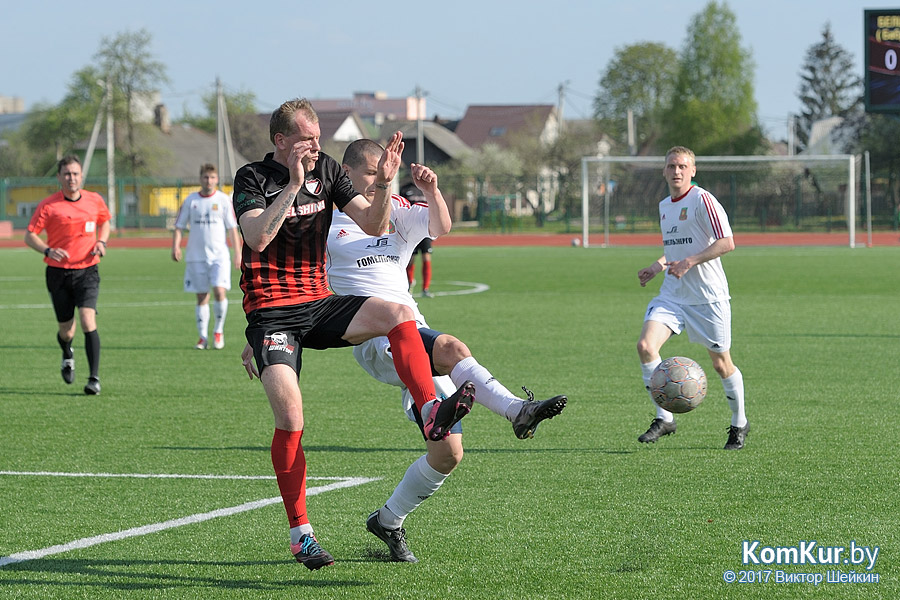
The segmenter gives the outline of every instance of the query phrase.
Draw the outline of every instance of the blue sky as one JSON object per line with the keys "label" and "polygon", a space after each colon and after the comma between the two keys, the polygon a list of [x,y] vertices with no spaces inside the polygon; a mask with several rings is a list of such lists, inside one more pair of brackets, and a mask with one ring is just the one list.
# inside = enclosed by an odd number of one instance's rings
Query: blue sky
{"label": "blue sky", "polygon": [[[161,93],[173,116],[201,111],[200,96],[213,89],[217,75],[229,91],[253,90],[261,110],[268,111],[290,97],[328,98],[349,97],[355,91],[383,91],[392,97],[411,95],[418,84],[427,92],[429,113],[459,118],[468,104],[556,103],[558,85],[566,83],[565,115],[569,118],[588,118],[600,75],[618,47],[645,41],[660,42],[680,51],[690,19],[704,8],[706,0],[656,0],[559,2],[468,0],[448,2],[381,1],[220,1],[162,0],[139,4],[108,0],[65,2],[9,2],[3,11],[4,33],[0,38],[0,95],[23,97],[27,109],[38,102],[59,102],[74,72],[92,63],[102,37],[145,28],[153,35],[152,52],[166,66],[171,82]],[[807,49],[819,41],[825,22],[830,22],[837,42],[852,54],[862,76],[864,8],[896,8],[900,2],[860,2],[851,0],[729,0],[744,42],[756,62],[755,89],[761,123],[775,136],[784,134],[788,112],[799,112],[799,74]]]}

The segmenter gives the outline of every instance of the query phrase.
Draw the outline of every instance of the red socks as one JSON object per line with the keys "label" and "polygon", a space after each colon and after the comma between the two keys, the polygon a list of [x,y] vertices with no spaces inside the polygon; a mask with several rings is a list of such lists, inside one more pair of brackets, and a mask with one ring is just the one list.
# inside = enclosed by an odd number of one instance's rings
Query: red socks
{"label": "red socks", "polygon": [[271,457],[278,485],[283,501],[291,528],[309,523],[306,508],[306,460],[301,444],[302,431],[288,431],[275,428],[271,449]]}
{"label": "red socks", "polygon": [[406,321],[393,328],[387,335],[390,342],[393,359],[398,375],[409,390],[414,399],[417,408],[421,411],[426,403],[436,398],[436,394],[432,377],[431,364],[420,335],[415,321]]}
{"label": "red socks", "polygon": [[415,278],[415,262],[410,262],[412,263],[408,264],[406,269],[408,281],[411,285]]}
{"label": "red socks", "polygon": [[422,268],[423,277],[423,281],[422,290],[428,290],[430,287],[431,278],[432,274],[432,269],[431,260],[427,261],[423,259]]}

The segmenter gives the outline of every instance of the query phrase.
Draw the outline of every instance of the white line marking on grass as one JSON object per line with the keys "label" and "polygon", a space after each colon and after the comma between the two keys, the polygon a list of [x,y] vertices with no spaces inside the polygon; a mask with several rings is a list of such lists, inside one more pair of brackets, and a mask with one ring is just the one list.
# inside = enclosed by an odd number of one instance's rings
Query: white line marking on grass
{"label": "white line marking on grass", "polygon": [[[52,555],[89,547],[100,544],[149,534],[186,525],[191,525],[216,518],[234,515],[281,502],[280,496],[245,503],[235,506],[192,515],[176,519],[106,534],[84,538],[70,542],[41,549],[19,552],[0,558],[0,566],[39,559]],[[307,479],[336,479],[333,483],[306,489],[307,497],[338,489],[356,486],[378,480],[379,478],[355,477],[351,478],[311,477]]]}
{"label": "white line marking on grass", "polygon": [[[200,479],[223,480],[264,480],[275,479],[275,476],[228,475],[198,474],[154,474],[100,473],[57,472],[37,471],[0,471],[0,475],[23,476],[81,477],[110,478],[149,478],[172,479]],[[347,478],[335,477],[308,477],[308,479],[343,480]]]}
{"label": "white line marking on grass", "polygon": [[448,281],[447,284],[467,288],[466,289],[451,291],[440,291],[432,293],[436,296],[465,295],[484,292],[490,289],[489,285],[483,283],[455,281]]}

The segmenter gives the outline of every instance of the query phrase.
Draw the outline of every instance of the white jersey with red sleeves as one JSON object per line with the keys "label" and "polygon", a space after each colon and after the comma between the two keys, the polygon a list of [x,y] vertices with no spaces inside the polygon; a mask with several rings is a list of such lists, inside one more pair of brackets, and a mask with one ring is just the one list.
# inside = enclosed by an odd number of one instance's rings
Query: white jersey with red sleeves
{"label": "white jersey with red sleeves", "polygon": [[406,267],[417,244],[429,236],[429,215],[427,206],[420,204],[414,205],[401,196],[392,195],[389,231],[380,236],[369,236],[345,213],[335,209],[327,240],[326,253],[326,269],[329,285],[336,294],[370,296],[407,305],[414,309],[419,325],[424,325],[424,319],[419,312],[415,301],[408,290]]}
{"label": "white jersey with red sleeves", "polygon": [[[674,200],[670,195],[659,203],[660,221],[666,262],[676,262],[703,251],[716,240],[733,236],[725,210],[711,193],[697,186],[692,186],[688,192]],[[692,267],[684,276],[679,279],[666,274],[659,295],[680,304],[704,304],[721,301],[726,301],[730,298],[728,284],[720,257]]]}
{"label": "white jersey with red sleeves", "polygon": [[211,196],[204,196],[199,192],[193,192],[185,200],[178,214],[175,224],[175,229],[190,230],[185,252],[185,262],[205,262],[228,261],[230,257],[226,239],[227,230],[236,228],[237,224],[231,199],[220,190],[216,190]]}

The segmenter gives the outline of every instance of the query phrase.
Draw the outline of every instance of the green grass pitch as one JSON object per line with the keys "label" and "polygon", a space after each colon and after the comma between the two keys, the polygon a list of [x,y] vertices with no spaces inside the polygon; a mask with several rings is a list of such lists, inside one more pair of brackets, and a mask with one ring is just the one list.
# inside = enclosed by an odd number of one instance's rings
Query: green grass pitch
{"label": "green grass pitch", "polygon": [[[209,513],[278,497],[268,452],[273,420],[259,382],[248,382],[239,360],[245,322],[237,286],[231,291],[225,351],[195,351],[193,296],[180,291],[183,265],[172,263],[166,250],[111,249],[101,266],[102,396],[85,397],[86,362],[80,330],[75,339],[76,384],[61,382],[53,313],[44,287],[41,257],[25,249],[0,250],[0,558],[89,539],[101,542],[0,566],[0,598],[365,598],[612,598],[617,599],[900,598],[900,452],[896,432],[900,354],[896,248],[741,248],[724,259],[733,295],[733,358],[744,374],[751,431],[743,452],[723,451],[730,412],[705,350],[679,337],[668,342],[663,354],[692,356],[711,374],[708,398],[695,412],[678,417],[678,433],[646,447],[635,440],[652,419],[651,403],[642,387],[635,346],[644,311],[659,282],[640,288],[635,273],[658,256],[658,248],[435,248],[433,291],[456,292],[484,283],[488,291],[424,299],[419,303],[431,326],[455,334],[513,392],[525,384],[540,398],[565,392],[570,402],[563,414],[543,424],[533,440],[516,440],[508,423],[479,406],[464,420],[466,456],[457,472],[405,522],[411,547],[421,562],[415,565],[386,563],[383,544],[364,530],[365,517],[385,500],[410,463],[423,453],[422,437],[400,412],[398,392],[368,378],[346,349],[304,353],[305,437],[311,489],[350,477],[367,480],[309,497],[309,512],[320,541],[338,560],[333,567],[310,573],[288,553],[287,522],[280,501],[213,518]],[[778,583],[776,574],[866,572],[865,565],[742,565],[743,540],[774,548],[815,540],[819,546],[878,546],[877,583]],[[32,472],[124,475],[145,474],[245,476],[241,479],[54,476]],[[725,571],[772,571],[769,582],[726,583]],[[162,523],[172,526],[114,539],[96,538]],[[211,517],[180,524],[176,520],[198,515]]]}

